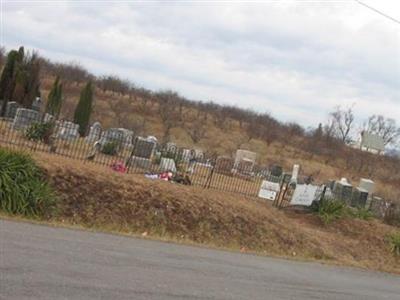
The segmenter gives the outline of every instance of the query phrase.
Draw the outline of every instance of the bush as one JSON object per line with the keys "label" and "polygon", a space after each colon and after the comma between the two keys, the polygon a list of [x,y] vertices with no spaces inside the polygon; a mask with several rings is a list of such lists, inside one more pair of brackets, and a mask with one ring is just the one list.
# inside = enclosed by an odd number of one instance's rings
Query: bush
{"label": "bush", "polygon": [[398,233],[393,233],[388,236],[389,244],[390,242],[390,248],[392,253],[397,256],[400,256],[400,232],[396,232]]}
{"label": "bush", "polygon": [[348,214],[348,209],[345,203],[331,199],[323,199],[315,204],[314,204],[313,208],[316,213],[319,217],[324,223],[324,224],[328,224],[332,222],[334,220],[340,219]]}
{"label": "bush", "polygon": [[116,155],[118,152],[119,146],[120,146],[118,142],[116,141],[110,141],[112,142],[108,142],[101,148],[101,152],[104,154],[109,155]]}
{"label": "bush", "polygon": [[55,204],[55,197],[51,189],[43,178],[43,174],[33,161],[31,157],[23,153],[15,152],[0,148],[0,209],[8,213],[15,214],[20,214],[26,216],[44,216],[49,213]]}
{"label": "bush", "polygon": [[47,122],[49,123],[33,123],[30,127],[29,126],[25,132],[25,137],[30,140],[37,141],[41,141],[45,143],[49,143],[50,137],[52,133],[53,127],[53,123]]}

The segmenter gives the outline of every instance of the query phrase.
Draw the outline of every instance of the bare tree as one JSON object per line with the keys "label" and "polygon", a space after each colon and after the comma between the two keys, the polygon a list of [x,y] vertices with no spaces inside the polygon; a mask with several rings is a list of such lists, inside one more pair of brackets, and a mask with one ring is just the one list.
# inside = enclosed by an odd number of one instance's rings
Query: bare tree
{"label": "bare tree", "polygon": [[179,115],[176,109],[177,100],[179,97],[177,93],[170,91],[163,91],[156,94],[159,104],[159,112],[160,118],[164,126],[163,139],[165,142],[169,140],[170,130],[175,127],[179,124]]}
{"label": "bare tree", "polygon": [[190,123],[185,129],[188,134],[191,138],[194,143],[197,144],[201,139],[205,137],[206,133],[206,120],[203,118],[199,118]]}
{"label": "bare tree", "polygon": [[329,114],[330,118],[330,128],[333,132],[334,136],[339,139],[343,142],[346,143],[350,142],[350,133],[353,128],[354,124],[354,115],[352,106],[347,108],[348,109],[343,109],[339,106],[337,106],[334,111]]}
{"label": "bare tree", "polygon": [[396,143],[400,137],[400,127],[397,127],[395,119],[387,118],[381,115],[372,115],[368,119],[364,125],[364,129],[368,132],[378,135],[383,138],[384,144],[387,145]]}

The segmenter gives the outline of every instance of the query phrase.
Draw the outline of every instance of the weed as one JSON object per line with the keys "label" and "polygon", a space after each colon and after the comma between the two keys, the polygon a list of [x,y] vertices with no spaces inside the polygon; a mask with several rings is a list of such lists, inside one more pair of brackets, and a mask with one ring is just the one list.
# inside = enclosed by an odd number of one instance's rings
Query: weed
{"label": "weed", "polygon": [[388,240],[390,244],[390,248],[392,253],[397,256],[400,256],[400,232],[396,232],[398,233],[393,233],[388,236]]}
{"label": "weed", "polygon": [[363,220],[368,220],[372,218],[373,216],[372,212],[368,209],[360,207],[357,208],[349,211],[349,215],[355,218],[357,218]]}
{"label": "weed", "polygon": [[116,141],[110,141],[112,142],[108,142],[102,147],[101,151],[103,154],[110,155],[116,155],[118,152],[119,147],[119,143]]}
{"label": "weed", "polygon": [[43,216],[48,213],[55,203],[55,197],[51,189],[43,179],[43,175],[41,171],[36,165],[29,155],[0,148],[0,209],[8,213],[15,214],[20,214],[26,216]]}
{"label": "weed", "polygon": [[51,136],[54,125],[54,124],[49,122],[47,123],[34,123],[29,127],[26,129],[25,133],[25,137],[30,140],[37,141],[41,141],[47,144],[49,143],[50,136]]}
{"label": "weed", "polygon": [[340,219],[348,214],[348,210],[346,206],[343,202],[332,199],[322,199],[318,204],[314,206],[314,210],[319,217],[324,223],[324,224],[328,224],[332,222],[334,220]]}

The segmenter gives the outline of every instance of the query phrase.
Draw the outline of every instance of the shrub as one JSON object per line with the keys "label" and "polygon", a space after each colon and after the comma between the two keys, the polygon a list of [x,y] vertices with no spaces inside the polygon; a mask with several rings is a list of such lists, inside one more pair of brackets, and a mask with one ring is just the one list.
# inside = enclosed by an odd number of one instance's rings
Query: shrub
{"label": "shrub", "polygon": [[53,127],[53,123],[47,122],[49,123],[34,123],[29,127],[26,129],[25,133],[25,137],[30,140],[37,141],[41,141],[49,144],[49,140],[52,133]]}
{"label": "shrub", "polygon": [[43,178],[43,173],[36,165],[30,156],[26,154],[15,152],[0,148],[0,209],[11,214],[20,214],[26,216],[44,216],[49,213],[54,206],[55,202],[55,197],[50,187]]}
{"label": "shrub", "polygon": [[396,232],[398,233],[393,233],[388,236],[389,244],[390,242],[390,248],[392,253],[397,256],[400,256],[400,232]]}
{"label": "shrub", "polygon": [[337,201],[333,199],[323,199],[315,204],[314,204],[313,208],[316,213],[319,217],[325,224],[329,224],[330,223],[334,220],[340,219],[348,214],[348,210],[346,204],[340,201]]}
{"label": "shrub", "polygon": [[104,154],[109,155],[116,155],[118,152],[119,147],[119,143],[116,141],[110,141],[112,142],[108,142],[101,148],[101,152]]}

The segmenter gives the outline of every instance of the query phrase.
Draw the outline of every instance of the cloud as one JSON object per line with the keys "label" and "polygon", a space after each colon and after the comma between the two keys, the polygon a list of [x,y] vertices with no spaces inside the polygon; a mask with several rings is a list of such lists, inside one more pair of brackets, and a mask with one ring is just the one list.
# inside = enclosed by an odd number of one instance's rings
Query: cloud
{"label": "cloud", "polygon": [[324,120],[329,110],[336,105],[350,105],[354,103],[357,115],[361,119],[378,112],[390,117],[399,119],[400,113],[400,94],[398,90],[400,74],[400,26],[378,15],[374,14],[354,2],[324,3],[307,2],[257,3],[108,2],[5,2],[3,6],[3,41],[8,48],[22,45],[39,50],[43,54],[57,60],[77,60],[97,74],[116,74],[152,89],[174,89],[188,98],[236,105],[258,111],[268,111],[283,121],[296,121],[305,126],[315,125]]}

